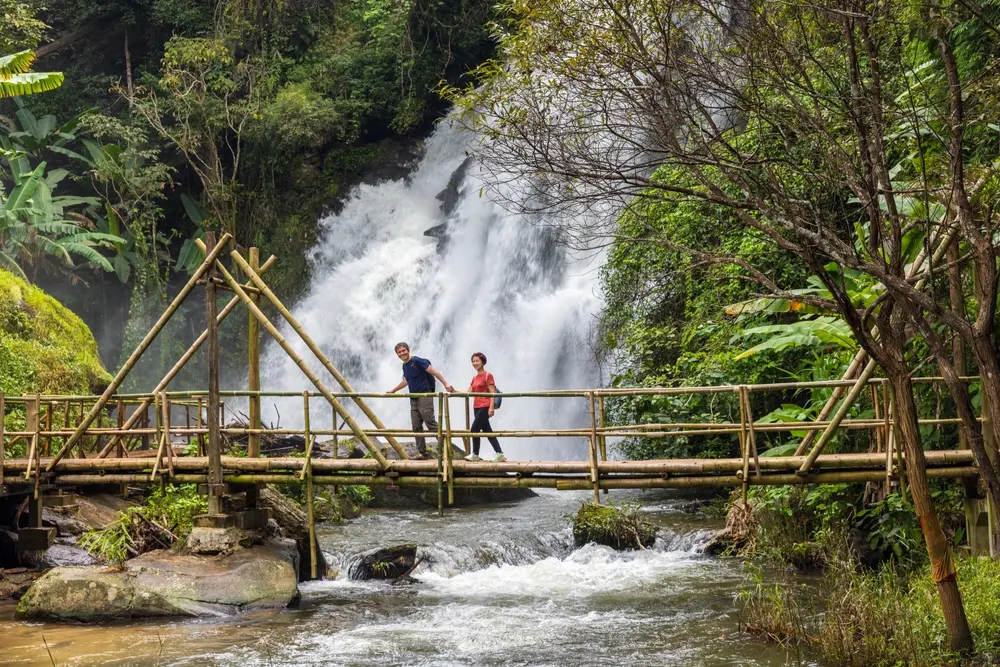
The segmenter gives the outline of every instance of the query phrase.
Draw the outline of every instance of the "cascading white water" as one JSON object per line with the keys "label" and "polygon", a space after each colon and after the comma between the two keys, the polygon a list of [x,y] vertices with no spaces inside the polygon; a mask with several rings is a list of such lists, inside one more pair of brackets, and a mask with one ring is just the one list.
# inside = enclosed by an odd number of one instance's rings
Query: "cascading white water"
{"label": "cascading white water", "polygon": [[[410,178],[356,187],[340,213],[322,219],[320,239],[310,256],[313,278],[306,296],[293,308],[294,315],[358,391],[386,391],[401,379],[401,366],[392,349],[397,341],[408,341],[416,355],[428,358],[458,390],[465,390],[474,372],[469,361],[472,352],[485,352],[501,392],[593,387],[599,379],[590,341],[593,324],[601,305],[597,287],[600,257],[573,258],[558,242],[556,229],[506,211],[485,197],[481,169],[474,163],[461,170],[473,137],[446,119],[426,142],[424,156]],[[496,429],[549,428],[582,424],[587,418],[584,399],[510,399],[505,402],[493,421]],[[312,390],[311,384],[275,344],[265,352],[263,386],[270,390]],[[519,458],[560,458],[584,454],[581,444],[507,440],[502,444],[508,453]],[[408,428],[408,401],[378,398],[371,404],[389,427]],[[301,401],[290,400],[278,405],[284,425],[301,419]],[[450,215],[437,195],[450,186],[458,188]],[[423,232],[443,224],[446,238],[440,242]],[[465,426],[460,411],[453,418],[453,427]],[[305,358],[312,360],[304,345],[296,345]],[[462,402],[455,400],[452,411],[462,410]]]}

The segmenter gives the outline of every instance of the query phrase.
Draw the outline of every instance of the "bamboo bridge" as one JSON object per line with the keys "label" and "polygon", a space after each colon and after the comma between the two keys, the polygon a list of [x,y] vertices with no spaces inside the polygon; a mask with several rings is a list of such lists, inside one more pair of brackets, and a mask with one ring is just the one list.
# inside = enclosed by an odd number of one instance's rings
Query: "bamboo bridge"
{"label": "bamboo bridge", "polygon": [[[267,521],[267,511],[256,507],[260,484],[305,484],[310,525],[314,485],[378,485],[437,488],[440,509],[453,502],[455,487],[591,489],[597,502],[610,490],[700,487],[733,487],[856,482],[905,486],[906,461],[895,441],[891,397],[884,379],[872,377],[871,364],[858,377],[837,381],[728,386],[574,390],[504,393],[505,413],[520,401],[554,401],[590,417],[576,428],[495,431],[500,438],[567,442],[563,449],[580,453],[575,460],[466,461],[471,439],[469,404],[475,393],[434,393],[440,425],[436,434],[387,427],[369,406],[371,399],[407,399],[408,395],[356,392],[259,276],[275,262],[274,256],[260,265],[256,248],[230,250],[231,266],[248,281],[240,283],[219,259],[232,239],[206,234],[205,259],[100,396],[0,396],[0,495],[26,495],[28,526],[21,528],[21,548],[48,548],[55,532],[41,524],[42,505],[57,501],[62,489],[108,485],[197,484],[209,501],[208,513],[197,520],[202,526],[255,528]],[[195,286],[204,286],[207,328],[150,393],[119,393],[121,383]],[[613,443],[624,438],[716,438],[730,441],[740,456],[729,458],[614,460]],[[713,420],[696,423],[623,423],[610,417],[608,408],[627,400],[683,399],[710,396],[722,406]],[[241,303],[249,312],[249,381],[247,390],[220,391],[218,377],[218,325]],[[965,481],[970,540],[988,544],[981,532],[992,526],[992,517],[974,489],[977,472],[968,449],[926,451],[927,476]],[[316,389],[302,393],[261,391],[259,377],[261,327],[295,362]],[[751,396],[770,392],[773,402],[788,403],[798,392],[827,389],[831,395],[815,420],[766,421],[753,417]],[[278,397],[302,397],[302,419],[300,428],[274,428],[261,423],[261,400]],[[335,392],[323,382],[260,308],[263,301],[279,314],[341,388]],[[205,391],[167,391],[168,384],[203,346],[207,347],[208,387]],[[262,456],[261,439],[302,437],[304,456]],[[403,439],[429,435],[437,439],[436,460],[410,459]],[[840,435],[867,439],[864,453],[824,454],[827,444]],[[762,456],[758,443],[777,444],[791,437],[802,438],[792,456]],[[333,417],[328,428],[319,428],[309,418],[312,400],[330,406]],[[249,408],[246,422],[225,424],[227,402]],[[246,511],[224,512],[223,496],[246,493]],[[922,428],[953,429],[959,420],[935,416],[920,419]],[[235,296],[219,311],[216,291],[227,290]],[[338,456],[345,438],[358,449],[354,456]],[[867,417],[849,417],[853,405],[865,401]],[[223,455],[227,444],[240,441],[239,456]],[[914,378],[915,383],[939,383],[940,378]]]}

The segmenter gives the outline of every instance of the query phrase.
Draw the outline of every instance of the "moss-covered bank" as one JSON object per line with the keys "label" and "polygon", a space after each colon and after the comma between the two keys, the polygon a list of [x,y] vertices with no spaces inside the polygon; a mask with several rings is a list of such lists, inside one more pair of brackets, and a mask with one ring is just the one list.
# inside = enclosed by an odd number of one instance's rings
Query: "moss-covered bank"
{"label": "moss-covered bank", "polygon": [[6,271],[0,269],[0,389],[7,394],[18,395],[29,393],[56,394],[89,394],[102,392],[112,378],[100,362],[96,343],[90,330],[79,317],[43,291]]}

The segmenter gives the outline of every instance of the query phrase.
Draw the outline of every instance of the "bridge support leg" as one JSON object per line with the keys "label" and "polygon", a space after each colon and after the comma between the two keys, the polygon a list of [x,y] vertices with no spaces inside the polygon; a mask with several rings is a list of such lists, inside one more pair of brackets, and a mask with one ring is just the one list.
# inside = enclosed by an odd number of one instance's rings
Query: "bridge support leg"
{"label": "bridge support leg", "polygon": [[[260,334],[259,323],[252,313],[249,313],[248,334],[248,362],[249,366],[248,389],[252,392],[260,392]],[[251,429],[261,429],[261,397],[252,393],[249,397],[249,420]],[[247,454],[248,458],[256,458],[260,456],[261,435],[257,433],[251,433],[248,439]],[[259,488],[256,484],[246,489],[246,508],[251,511],[258,507]],[[249,266],[258,273],[260,268],[258,247],[251,247],[248,252]],[[250,293],[251,300],[259,306],[260,298],[257,293]]]}

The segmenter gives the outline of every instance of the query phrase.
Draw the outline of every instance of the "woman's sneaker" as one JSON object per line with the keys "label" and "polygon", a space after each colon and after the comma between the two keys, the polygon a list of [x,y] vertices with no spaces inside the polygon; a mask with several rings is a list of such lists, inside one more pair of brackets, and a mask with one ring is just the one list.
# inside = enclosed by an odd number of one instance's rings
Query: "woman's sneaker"
{"label": "woman's sneaker", "polygon": [[479,456],[474,454],[471,454],[464,457],[465,461],[480,461],[482,460]]}
{"label": "woman's sneaker", "polygon": [[507,458],[504,454],[500,453],[495,455],[493,459],[494,462],[506,462]]}

